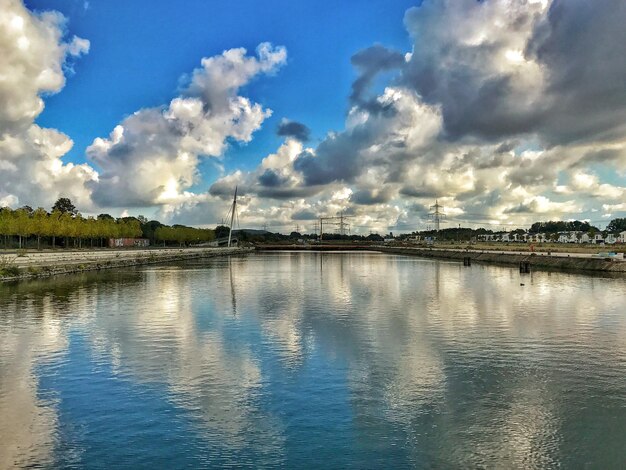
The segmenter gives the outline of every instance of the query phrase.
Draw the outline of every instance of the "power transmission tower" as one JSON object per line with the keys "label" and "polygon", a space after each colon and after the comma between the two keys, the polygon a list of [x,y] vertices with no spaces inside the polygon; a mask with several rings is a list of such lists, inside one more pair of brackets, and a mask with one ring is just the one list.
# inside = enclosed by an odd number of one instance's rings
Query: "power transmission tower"
{"label": "power transmission tower", "polygon": [[340,216],[328,217],[320,217],[319,219],[320,231],[320,235],[319,239],[322,240],[323,236],[323,229],[324,223],[327,225],[332,225],[339,226],[339,232],[341,235],[345,235],[346,228],[350,226],[343,220],[354,216],[344,216],[342,212]]}
{"label": "power transmission tower", "polygon": [[428,216],[433,220],[435,224],[436,230],[438,233],[440,230],[440,224],[446,216],[443,211],[444,207],[438,204],[438,200],[437,199],[435,205],[429,207],[431,211]]}
{"label": "power transmission tower", "polygon": [[342,235],[346,235],[346,228],[347,228],[349,233],[349,224],[348,224],[343,220],[348,216],[344,216],[342,211],[339,217],[340,222],[339,223],[339,234]]}

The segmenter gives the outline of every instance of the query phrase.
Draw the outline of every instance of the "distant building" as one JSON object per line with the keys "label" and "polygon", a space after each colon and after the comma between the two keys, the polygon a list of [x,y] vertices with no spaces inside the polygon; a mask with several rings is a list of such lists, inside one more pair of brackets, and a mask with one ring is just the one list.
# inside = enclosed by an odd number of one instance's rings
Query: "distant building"
{"label": "distant building", "polygon": [[139,238],[110,238],[108,245],[111,248],[118,248],[141,247],[149,247],[150,243],[149,239]]}

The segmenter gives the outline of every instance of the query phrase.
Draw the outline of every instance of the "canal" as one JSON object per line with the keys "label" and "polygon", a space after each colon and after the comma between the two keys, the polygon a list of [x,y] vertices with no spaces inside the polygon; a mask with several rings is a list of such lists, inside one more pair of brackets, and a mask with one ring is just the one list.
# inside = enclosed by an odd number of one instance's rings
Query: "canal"
{"label": "canal", "polygon": [[269,252],[169,265],[156,265],[0,285],[0,467],[161,468],[235,467],[332,468],[619,468],[626,460],[626,278],[543,272],[520,275],[518,269],[457,263],[378,253]]}

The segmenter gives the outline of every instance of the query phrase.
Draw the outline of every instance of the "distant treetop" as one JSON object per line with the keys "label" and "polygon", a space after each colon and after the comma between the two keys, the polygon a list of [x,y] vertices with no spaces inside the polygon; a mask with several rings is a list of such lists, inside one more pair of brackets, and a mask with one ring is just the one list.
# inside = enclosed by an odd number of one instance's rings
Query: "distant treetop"
{"label": "distant treetop", "polygon": [[68,213],[75,216],[78,212],[76,208],[69,198],[59,198],[52,207],[52,212],[57,211],[63,213]]}

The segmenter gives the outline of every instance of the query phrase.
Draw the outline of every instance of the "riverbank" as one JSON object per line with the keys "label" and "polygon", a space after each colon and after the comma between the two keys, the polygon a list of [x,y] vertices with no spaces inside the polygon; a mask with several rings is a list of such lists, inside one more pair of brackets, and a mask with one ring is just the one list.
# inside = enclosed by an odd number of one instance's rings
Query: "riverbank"
{"label": "riverbank", "polygon": [[539,253],[518,253],[487,251],[462,250],[431,248],[393,247],[371,247],[371,249],[380,252],[432,258],[452,260],[462,262],[491,264],[513,266],[519,267],[521,264],[525,270],[537,268],[543,269],[573,271],[588,271],[605,272],[626,273],[626,261],[618,261],[610,259],[579,255]]}
{"label": "riverbank", "polygon": [[214,257],[249,253],[253,250],[249,248],[161,248],[147,250],[131,249],[109,250],[52,251],[44,252],[21,252],[17,254],[0,254],[0,282],[36,278],[106,269],[111,269],[131,266]]}

